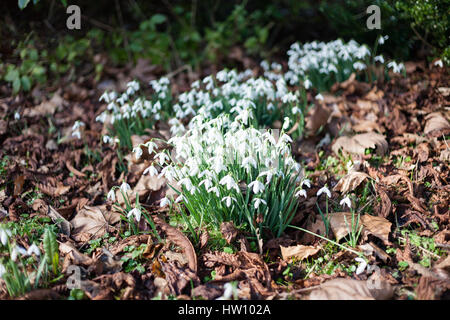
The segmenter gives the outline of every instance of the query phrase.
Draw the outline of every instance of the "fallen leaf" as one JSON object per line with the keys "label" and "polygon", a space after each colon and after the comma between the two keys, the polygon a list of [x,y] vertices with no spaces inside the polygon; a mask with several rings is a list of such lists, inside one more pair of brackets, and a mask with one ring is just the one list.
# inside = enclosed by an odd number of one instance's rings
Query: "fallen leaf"
{"label": "fallen leaf", "polygon": [[375,289],[368,285],[369,281],[362,281],[350,279],[344,279],[340,278],[338,279],[334,279],[321,284],[319,288],[312,291],[309,296],[309,300],[385,300],[391,298],[393,294],[393,287],[386,281],[380,280],[378,284],[379,289]]}
{"label": "fallen leaf", "polygon": [[339,181],[334,188],[334,191],[339,191],[343,194],[347,194],[348,192],[352,191],[358,187],[365,179],[369,178],[369,176],[365,173],[353,171],[351,171],[346,175],[342,178]]}
{"label": "fallen leaf", "polygon": [[435,112],[429,114],[424,118],[426,121],[424,129],[424,133],[429,136],[435,137],[439,137],[443,135],[446,135],[450,133],[450,125],[447,119],[439,112]]}
{"label": "fallen leaf", "polygon": [[311,116],[307,117],[305,127],[311,135],[315,134],[320,127],[326,124],[331,113],[330,110],[321,104],[316,104],[316,105],[313,110]]}
{"label": "fallen leaf", "polygon": [[287,261],[295,257],[298,261],[300,261],[310,256],[312,256],[316,254],[320,249],[320,247],[307,246],[303,245],[298,245],[296,246],[292,246],[286,247],[280,246],[282,256],[283,260]]}
{"label": "fallen leaf", "polygon": [[367,133],[359,134],[352,137],[343,136],[338,138],[335,142],[332,147],[333,152],[337,155],[341,147],[345,152],[360,154],[365,155],[365,149],[368,148],[376,149],[376,154],[382,156],[387,152],[388,148],[388,144],[384,136],[380,134],[372,132]]}
{"label": "fallen leaf", "polygon": [[26,108],[23,113],[24,116],[32,117],[39,116],[43,117],[44,116],[48,114],[52,115],[63,103],[63,99],[60,95],[57,91],[49,101],[44,101],[39,105],[33,108]]}
{"label": "fallen leaf", "polygon": [[234,239],[235,239],[238,234],[238,231],[234,225],[234,223],[230,221],[231,222],[223,222],[220,227],[220,228],[222,235],[229,245]]}
{"label": "fallen leaf", "polygon": [[108,225],[112,225],[120,220],[120,213],[113,211],[107,211],[105,205],[93,207],[85,205],[82,209],[77,212],[75,216],[71,221],[73,228],[73,237],[76,238],[77,234],[86,233],[92,235],[92,239],[98,238],[103,235],[106,231]]}
{"label": "fallen leaf", "polygon": [[[337,241],[338,241],[346,236],[351,228],[352,218],[352,214],[349,212],[334,212],[336,213],[331,213],[329,217],[330,226],[335,236],[336,240]],[[357,218],[356,214],[355,213],[355,218]]]}
{"label": "fallen leaf", "polygon": [[168,239],[173,242],[184,250],[185,255],[186,255],[189,262],[189,268],[195,273],[197,273],[197,257],[194,249],[191,242],[189,240],[182,232],[166,223],[160,218],[156,216],[152,216],[155,223],[165,232]]}
{"label": "fallen leaf", "polygon": [[382,217],[367,215],[368,214],[361,216],[361,221],[364,226],[368,232],[381,239],[386,244],[390,243],[388,239],[391,229],[392,223],[390,222],[386,219]]}

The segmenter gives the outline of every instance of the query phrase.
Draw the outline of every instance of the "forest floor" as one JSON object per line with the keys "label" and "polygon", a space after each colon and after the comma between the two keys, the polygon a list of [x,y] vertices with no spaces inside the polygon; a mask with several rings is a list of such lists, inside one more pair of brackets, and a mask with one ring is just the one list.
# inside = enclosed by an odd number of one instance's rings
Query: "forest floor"
{"label": "forest floor", "polygon": [[[122,161],[114,148],[102,143],[103,124],[94,120],[107,106],[98,99],[105,89],[121,90],[139,69],[110,70],[110,79],[96,84],[92,76],[80,77],[78,81],[40,89],[14,97],[6,86],[0,89],[0,197],[0,222],[10,230],[16,243],[26,249],[33,243],[39,243],[47,225],[56,225],[59,248],[60,269],[44,286],[19,297],[26,299],[62,299],[71,298],[108,299],[215,299],[223,295],[225,283],[233,283],[240,299],[340,299],[449,299],[450,228],[449,221],[450,100],[449,75],[445,68],[427,66],[425,62],[407,62],[407,77],[398,76],[383,84],[367,84],[352,79],[336,85],[306,116],[308,134],[300,141],[294,141],[292,149],[297,160],[305,166],[311,183],[307,200],[301,203],[291,224],[335,240],[331,242],[300,230],[288,228],[282,237],[266,241],[260,246],[248,246],[243,233],[229,224],[224,224],[221,235],[203,235],[199,244],[194,245],[177,225],[177,214],[159,206],[159,201],[169,189],[165,183],[141,174],[146,166],[144,162],[123,160],[128,169],[126,174],[119,169]],[[145,231],[135,235],[123,231],[123,222],[106,196],[110,189],[125,180],[138,193],[141,204],[153,215],[160,239]],[[354,246],[350,246],[347,221],[352,219],[351,213],[342,211],[337,195],[353,189],[364,206],[358,211],[362,233]],[[372,151],[343,156],[332,151],[338,143],[345,150],[376,146]],[[182,72],[174,76],[176,87],[172,88],[175,93],[189,85],[188,77]],[[72,136],[72,126],[77,119],[86,123],[80,140]],[[78,291],[69,285],[74,266],[81,270]],[[352,141],[336,139],[347,127],[358,133]],[[319,209],[329,208],[330,228],[328,236]],[[164,135],[168,127],[160,122],[156,130],[149,130],[148,136]],[[326,184],[332,192],[332,198],[317,197],[317,191]],[[5,286],[0,283],[0,299],[10,299]],[[346,167],[349,159],[360,164],[351,170]],[[368,261],[356,259],[361,251]],[[161,76],[149,73],[147,80]],[[362,268],[364,262],[371,267]]]}

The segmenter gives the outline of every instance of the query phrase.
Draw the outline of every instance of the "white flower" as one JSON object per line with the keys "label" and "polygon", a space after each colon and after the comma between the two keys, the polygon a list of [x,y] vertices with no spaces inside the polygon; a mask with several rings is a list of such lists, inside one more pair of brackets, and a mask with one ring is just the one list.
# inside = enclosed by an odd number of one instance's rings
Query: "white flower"
{"label": "white flower", "polygon": [[157,144],[152,141],[149,141],[144,144],[144,147],[145,145],[148,149],[148,153],[150,154],[154,152],[152,151],[154,151],[156,147],[157,149]]}
{"label": "white flower", "polygon": [[15,112],[14,117],[15,120],[19,120],[20,119],[20,115],[19,112]]}
{"label": "white flower", "polygon": [[127,217],[128,218],[132,217],[133,216],[134,216],[136,221],[138,222],[140,221],[142,212],[141,211],[139,208],[134,208],[128,212]]}
{"label": "white flower", "polygon": [[254,204],[254,208],[257,209],[258,209],[261,203],[264,203],[262,204],[267,205],[267,202],[264,200],[260,198],[256,198],[252,201],[256,202]]}
{"label": "white flower", "polygon": [[142,157],[143,151],[140,146],[140,145],[134,148],[133,149],[132,151],[135,155],[136,160],[140,159],[141,155]]}
{"label": "white flower", "polygon": [[282,128],[283,130],[287,130],[288,129],[290,124],[290,120],[289,117],[285,117],[284,120],[284,122]]}
{"label": "white flower", "polygon": [[307,195],[306,190],[302,189],[300,189],[295,195],[296,197],[303,196],[306,198],[307,198]]}
{"label": "white flower", "polygon": [[6,271],[5,267],[1,264],[0,265],[0,278],[4,277],[3,276],[6,272]]}
{"label": "white flower", "polygon": [[129,190],[131,190],[131,189],[130,185],[125,182],[123,182],[120,187],[121,191],[125,193]]}
{"label": "white flower", "polygon": [[311,183],[309,179],[305,179],[301,182],[300,186],[303,187],[303,185],[305,185],[309,188],[311,188]]}
{"label": "white flower", "polygon": [[17,245],[15,245],[12,250],[11,253],[11,260],[16,261],[19,254],[23,255],[21,256],[27,255],[27,251],[24,248]]}
{"label": "white flower", "polygon": [[229,300],[232,298],[237,299],[238,297],[238,291],[237,286],[231,283],[225,283],[224,288],[224,292],[222,296],[216,299],[217,300]]}
{"label": "white flower", "polygon": [[256,180],[252,182],[248,185],[249,188],[253,188],[253,192],[256,194],[261,192],[264,191],[265,188],[264,184],[257,180]]}
{"label": "white flower", "polygon": [[222,198],[222,201],[225,201],[227,207],[230,207],[232,202],[233,201],[237,202],[238,201],[234,198],[230,196],[225,196],[227,197]]}
{"label": "white flower", "polygon": [[144,175],[148,173],[152,177],[156,175],[158,175],[158,170],[152,165],[149,166],[149,167],[145,169],[143,173]]}
{"label": "white flower", "polygon": [[160,203],[160,207],[164,207],[171,204],[171,201],[166,197],[165,197],[161,199]]}
{"label": "white flower", "polygon": [[323,193],[325,192],[328,198],[332,197],[331,196],[331,193],[329,189],[325,186],[320,189],[319,190],[317,193],[317,197],[318,197]]}
{"label": "white flower", "polygon": [[384,61],[385,61],[383,56],[381,55],[376,56],[374,57],[374,61],[377,62],[384,63]]}
{"label": "white flower", "polygon": [[72,132],[72,136],[78,138],[76,139],[81,139],[81,134],[79,130]]}
{"label": "white flower", "polygon": [[231,175],[228,175],[224,177],[218,182],[222,185],[226,185],[227,189],[229,190],[233,188],[237,190],[239,193],[239,188],[237,184]]}
{"label": "white flower", "polygon": [[437,67],[443,68],[443,61],[440,59],[434,62],[434,66],[439,66]]}
{"label": "white flower", "polygon": [[116,190],[112,189],[108,192],[107,197],[107,199],[112,201],[113,202],[117,201],[116,200],[115,191]]}
{"label": "white flower", "polygon": [[5,246],[6,246],[8,239],[11,235],[11,234],[10,230],[7,229],[0,226],[0,240],[4,247]]}
{"label": "white flower", "polygon": [[366,69],[366,65],[363,63],[359,61],[355,62],[353,65],[354,69],[358,70],[359,71]]}
{"label": "white flower", "polygon": [[324,99],[323,95],[319,93],[319,94],[316,95],[315,98],[317,100],[323,101]]}
{"label": "white flower", "polygon": [[159,163],[161,166],[165,164],[166,160],[170,159],[169,158],[169,157],[166,153],[162,152],[157,154],[153,157],[159,159],[158,163]]}
{"label": "white flower", "polygon": [[344,208],[345,206],[346,204],[349,209],[350,209],[352,205],[350,198],[347,196],[340,201],[340,205]]}
{"label": "white flower", "polygon": [[36,256],[40,256],[41,253],[38,247],[34,244],[32,244],[28,249],[26,253],[29,255],[35,254]]}
{"label": "white flower", "polygon": [[356,261],[361,263],[359,265],[355,272],[357,276],[358,275],[362,273],[363,273],[367,266],[367,263],[364,259],[360,257],[356,257],[355,260]]}
{"label": "white flower", "polygon": [[84,127],[85,126],[84,122],[78,120],[76,121],[75,122],[72,128],[72,131],[74,131],[80,128],[80,127]]}
{"label": "white flower", "polygon": [[307,89],[311,88],[312,84],[310,80],[308,79],[307,78],[304,82],[304,86],[306,90]]}

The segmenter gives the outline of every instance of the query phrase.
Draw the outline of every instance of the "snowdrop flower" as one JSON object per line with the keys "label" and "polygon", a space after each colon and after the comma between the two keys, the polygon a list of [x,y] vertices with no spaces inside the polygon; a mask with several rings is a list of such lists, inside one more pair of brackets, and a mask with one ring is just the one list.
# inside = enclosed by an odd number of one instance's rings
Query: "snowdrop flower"
{"label": "snowdrop flower", "polygon": [[157,144],[151,140],[147,142],[143,145],[146,146],[148,149],[148,153],[151,154],[152,154],[155,149],[157,148]]}
{"label": "snowdrop flower", "polygon": [[128,219],[133,216],[134,216],[136,221],[138,222],[140,221],[142,212],[141,211],[139,208],[134,208],[128,212],[127,217]]}
{"label": "snowdrop flower", "polygon": [[31,256],[33,254],[37,255],[35,256],[40,256],[41,253],[38,247],[33,243],[28,249],[26,253]]}
{"label": "snowdrop flower", "polygon": [[362,258],[360,257],[356,257],[355,260],[356,261],[360,263],[355,272],[357,276],[358,275],[362,273],[363,273],[367,266],[367,262]]}
{"label": "snowdrop flower", "polygon": [[331,197],[331,193],[329,189],[328,190],[327,186],[325,186],[323,187],[322,188],[318,190],[317,194],[316,194],[318,198],[322,193],[325,193],[329,199]]}
{"label": "snowdrop flower", "polygon": [[233,201],[237,202],[238,201],[234,198],[230,196],[225,196],[227,197],[222,198],[222,201],[225,201],[227,207],[230,207],[232,203],[232,201]]}
{"label": "snowdrop flower", "polygon": [[237,191],[239,192],[239,188],[237,184],[231,175],[226,175],[226,176],[222,178],[219,182],[222,185],[226,185],[227,189],[229,190],[233,188]]}
{"label": "snowdrop flower", "polygon": [[229,300],[232,298],[237,299],[238,297],[238,290],[235,284],[229,283],[225,283],[224,288],[224,292],[222,296],[216,299],[217,300]]}
{"label": "snowdrop flower", "polygon": [[353,65],[354,69],[358,70],[359,71],[366,69],[366,65],[363,63],[359,61],[357,63],[356,61]]}
{"label": "snowdrop flower", "polygon": [[164,207],[171,204],[171,201],[166,197],[165,197],[161,199],[160,203],[160,207]]}
{"label": "snowdrop flower", "polygon": [[309,179],[305,179],[301,182],[300,186],[303,187],[303,185],[305,185],[309,188],[311,188],[311,183]]}
{"label": "snowdrop flower", "polygon": [[74,131],[80,128],[80,127],[84,127],[85,126],[84,122],[78,120],[76,121],[75,122],[72,128],[72,131]]}
{"label": "snowdrop flower", "polygon": [[346,204],[348,208],[351,209],[352,205],[350,198],[347,196],[340,201],[340,205],[344,208],[345,206]]}
{"label": "snowdrop flower", "polygon": [[165,164],[163,163],[166,163],[166,160],[169,160],[169,156],[166,153],[162,152],[157,154],[156,154],[154,158],[157,158],[159,161],[158,162],[161,166]]}
{"label": "snowdrop flower", "polygon": [[113,141],[111,137],[107,135],[104,135],[103,138],[103,143],[107,144],[112,142]]}
{"label": "snowdrop flower", "polygon": [[0,278],[4,277],[3,276],[6,272],[6,268],[1,264],[0,265]]}
{"label": "snowdrop flower", "polygon": [[319,94],[316,95],[315,98],[317,100],[323,101],[324,99],[323,95],[319,93]]}
{"label": "snowdrop flower", "polygon": [[14,117],[15,120],[20,120],[20,116],[19,112],[15,112]]}
{"label": "snowdrop flower", "polygon": [[434,62],[434,66],[436,66],[442,68],[443,68],[443,61],[440,59]]}
{"label": "snowdrop flower", "polygon": [[267,205],[267,202],[264,200],[260,198],[256,198],[252,201],[254,201],[254,208],[257,209],[258,209],[261,203],[264,203],[262,204]]}
{"label": "snowdrop flower", "polygon": [[387,64],[388,69],[389,68],[393,68],[392,69],[394,73],[399,73],[403,70],[404,70],[405,67],[404,67],[403,63],[398,64],[394,61],[392,61]]}
{"label": "snowdrop flower", "polygon": [[309,90],[307,89],[311,88],[312,84],[312,83],[308,78],[304,81],[304,85],[305,89]]}
{"label": "snowdrop flower", "polygon": [[376,56],[374,57],[374,61],[377,62],[384,63],[385,61],[383,56],[381,55]]}
{"label": "snowdrop flower", "polygon": [[124,193],[125,193],[129,190],[131,190],[131,189],[130,185],[125,182],[123,182],[120,187],[120,190]]}
{"label": "snowdrop flower", "polygon": [[11,237],[11,231],[1,226],[0,227],[0,240],[3,246],[6,246],[7,242],[9,237]]}
{"label": "snowdrop flower", "polygon": [[289,117],[285,117],[284,120],[284,124],[283,122],[282,128],[283,130],[287,130],[288,129],[290,124],[290,120]]}
{"label": "snowdrop flower", "polygon": [[263,191],[264,191],[265,187],[264,184],[257,180],[256,180],[252,182],[248,185],[249,188],[253,188],[254,195],[255,194],[257,194]]}
{"label": "snowdrop flower", "polygon": [[306,199],[307,197],[307,195],[306,190],[302,189],[300,189],[295,195],[295,197],[304,196]]}
{"label": "snowdrop flower", "polygon": [[152,165],[149,166],[149,167],[145,169],[143,173],[144,175],[148,173],[149,173],[150,177],[152,177],[158,175],[158,170]]}
{"label": "snowdrop flower", "polygon": [[134,148],[133,149],[132,151],[135,155],[136,160],[140,159],[141,155],[142,157],[143,151],[144,150],[142,150],[140,145]]}
{"label": "snowdrop flower", "polygon": [[81,139],[81,134],[79,130],[72,132],[72,136],[78,138],[76,139]]}
{"label": "snowdrop flower", "polygon": [[107,199],[112,201],[113,202],[117,201],[116,200],[115,192],[114,189],[112,189],[108,192],[107,197]]}
{"label": "snowdrop flower", "polygon": [[23,256],[26,255],[27,255],[27,251],[23,248],[17,245],[15,245],[12,250],[11,253],[11,260],[16,261],[19,254]]}

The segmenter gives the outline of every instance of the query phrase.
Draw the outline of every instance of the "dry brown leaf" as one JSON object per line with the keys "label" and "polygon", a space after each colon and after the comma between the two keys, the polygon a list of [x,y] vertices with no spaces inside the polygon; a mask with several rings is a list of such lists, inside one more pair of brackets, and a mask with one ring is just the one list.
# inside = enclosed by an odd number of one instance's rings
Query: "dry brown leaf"
{"label": "dry brown leaf", "polygon": [[360,120],[362,121],[358,121],[356,124],[352,125],[352,129],[356,132],[369,132],[376,131],[380,133],[384,132],[385,131],[383,127],[382,127],[377,123],[373,121],[369,120]]}
{"label": "dry brown leaf", "polygon": [[235,239],[238,234],[238,230],[237,229],[234,225],[234,223],[230,221],[231,222],[223,222],[220,227],[220,228],[222,235],[229,245],[234,239]]}
{"label": "dry brown leaf", "polygon": [[44,101],[39,105],[33,108],[26,108],[23,113],[24,116],[34,117],[37,116],[45,116],[46,114],[50,114],[50,115],[54,114],[58,107],[59,108],[63,103],[63,99],[57,91],[49,101]]}
{"label": "dry brown leaf", "polygon": [[300,261],[310,256],[312,256],[316,254],[320,249],[320,247],[308,246],[302,245],[298,245],[296,246],[292,246],[286,247],[280,246],[282,256],[283,260],[287,261],[295,257],[297,259]]}
{"label": "dry brown leaf", "polygon": [[[338,241],[346,236],[351,228],[352,218],[352,214],[349,212],[334,212],[336,213],[331,213],[329,218],[330,226],[334,234],[337,241]],[[357,218],[356,214],[354,218]]]}
{"label": "dry brown leaf", "polygon": [[182,232],[168,224],[160,218],[156,216],[152,216],[155,223],[165,232],[168,239],[173,242],[184,250],[185,255],[186,255],[189,262],[189,268],[195,273],[197,273],[197,257],[194,248],[192,244],[189,240]]}
{"label": "dry brown leaf", "polygon": [[365,173],[361,172],[351,171],[346,175],[342,178],[339,181],[335,187],[334,186],[334,191],[339,191],[343,194],[347,194],[348,192],[352,191],[358,187],[365,179],[370,177]]}
{"label": "dry brown leaf", "polygon": [[334,279],[321,284],[319,288],[312,291],[309,296],[309,300],[385,300],[391,298],[393,294],[393,288],[388,282],[381,280],[376,284],[379,284],[379,289],[375,289],[368,285],[369,281],[362,281],[350,279],[344,279],[340,278],[338,279]]}
{"label": "dry brown leaf", "polygon": [[311,135],[315,134],[320,127],[326,124],[331,113],[331,111],[327,108],[321,104],[316,104],[316,105],[313,110],[311,116],[307,117],[305,127]]}
{"label": "dry brown leaf", "polygon": [[101,236],[106,232],[107,226],[116,223],[120,220],[120,213],[113,211],[107,211],[105,205],[93,207],[89,206],[85,206],[77,212],[75,216],[71,221],[73,228],[73,237],[77,237],[77,234],[86,233],[92,235],[93,239],[97,238]]}
{"label": "dry brown leaf", "polygon": [[54,223],[58,225],[64,235],[70,236],[71,232],[72,225],[61,215],[60,215],[58,211],[51,206],[47,206],[47,213]]}
{"label": "dry brown leaf", "polygon": [[361,154],[365,154],[365,149],[368,148],[376,149],[377,155],[383,155],[387,152],[388,148],[388,144],[384,136],[373,132],[368,132],[370,133],[358,134],[352,137],[343,136],[338,138],[333,145],[332,149],[335,154],[338,154],[338,152],[341,148],[345,151],[351,153]]}
{"label": "dry brown leaf", "polygon": [[392,223],[390,222],[386,219],[382,217],[368,215],[364,215],[362,216],[361,217],[361,221],[364,226],[368,232],[379,238],[385,243],[389,243],[388,237],[391,230]]}
{"label": "dry brown leaf", "polygon": [[430,136],[437,137],[444,135],[446,135],[450,133],[450,125],[447,119],[439,112],[429,113],[425,118],[426,122],[425,124],[424,131],[425,134]]}

